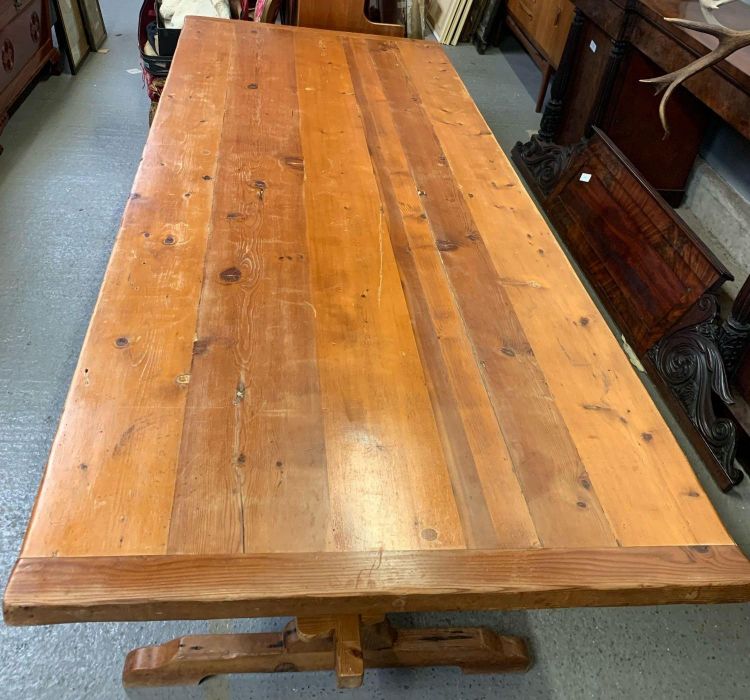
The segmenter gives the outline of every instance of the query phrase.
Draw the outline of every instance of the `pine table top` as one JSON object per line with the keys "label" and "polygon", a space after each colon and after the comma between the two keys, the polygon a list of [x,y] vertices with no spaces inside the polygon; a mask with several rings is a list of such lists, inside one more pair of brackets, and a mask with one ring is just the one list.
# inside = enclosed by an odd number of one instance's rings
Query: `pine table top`
{"label": "pine table top", "polygon": [[661,415],[495,140],[442,49],[433,43],[231,21],[188,18],[92,318],[20,556],[4,598],[6,621],[15,624],[100,620],[143,620],[433,610],[750,600],[750,564],[729,536]]}

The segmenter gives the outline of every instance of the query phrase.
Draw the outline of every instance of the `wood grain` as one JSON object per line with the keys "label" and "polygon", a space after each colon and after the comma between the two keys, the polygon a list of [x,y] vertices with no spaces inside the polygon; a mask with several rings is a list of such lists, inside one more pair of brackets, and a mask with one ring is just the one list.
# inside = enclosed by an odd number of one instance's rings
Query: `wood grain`
{"label": "wood grain", "polygon": [[721,601],[747,598],[750,565],[735,547],[658,411],[509,164],[442,50],[436,44],[299,28],[188,18],[88,333],[17,568],[11,577],[5,600],[8,620],[16,625],[65,621],[382,613],[391,611]]}
{"label": "wood grain", "polygon": [[422,611],[737,602],[750,598],[750,563],[735,545],[712,547],[615,548],[599,549],[453,550],[397,552],[191,556],[21,559],[16,566],[3,602],[6,624],[23,625],[102,621],[227,618],[291,615],[334,615]]}
{"label": "wood grain", "polygon": [[619,543],[628,546],[724,543],[731,542],[679,447],[645,389],[543,219],[530,200],[456,74],[449,70],[448,58],[417,43],[398,44],[423,100],[450,166],[456,176],[480,231],[488,231],[483,239],[548,384],[587,471],[581,483],[593,485]]}
{"label": "wood grain", "polygon": [[364,15],[364,4],[359,0],[338,0],[334,2],[327,0],[297,0],[297,24],[306,27],[401,37],[405,35],[405,27],[399,24],[372,22]]}
{"label": "wood grain", "polygon": [[[337,666],[333,635],[305,640],[300,639],[300,628],[292,620],[281,633],[267,633],[216,635],[196,635],[178,638],[160,645],[136,649],[128,654],[123,674],[123,684],[127,687],[156,687],[160,686],[198,684],[210,676],[229,673],[288,672],[330,670]],[[367,627],[363,631],[363,644],[356,662],[368,668],[458,666],[465,673],[525,672],[532,664],[525,641],[517,637],[501,636],[486,628],[389,629],[388,638],[366,637]],[[358,687],[353,684],[341,684],[353,677],[338,677],[340,687]]]}
{"label": "wood grain", "polygon": [[[229,55],[217,55],[198,30],[186,39],[184,52],[193,54],[198,62],[170,76],[165,87],[165,106],[156,117],[152,137],[144,154],[72,383],[35,508],[41,515],[31,521],[25,546],[34,553],[82,555],[89,553],[93,538],[99,551],[126,554],[163,552],[166,544],[187,392],[184,377],[189,373],[215,182],[216,156],[223,125],[210,117],[225,104],[227,88],[205,72],[208,64],[219,74],[228,69]],[[173,119],[184,126],[178,130],[169,129],[165,122]]]}

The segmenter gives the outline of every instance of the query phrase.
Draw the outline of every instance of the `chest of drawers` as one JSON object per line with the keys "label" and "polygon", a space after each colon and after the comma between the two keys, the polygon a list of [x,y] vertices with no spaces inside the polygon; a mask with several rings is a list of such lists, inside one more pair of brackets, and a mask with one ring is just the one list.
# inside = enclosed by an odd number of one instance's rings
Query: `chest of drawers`
{"label": "chest of drawers", "polygon": [[57,63],[59,55],[52,43],[50,10],[48,0],[0,0],[0,132],[5,125],[13,107],[28,86],[47,65]]}

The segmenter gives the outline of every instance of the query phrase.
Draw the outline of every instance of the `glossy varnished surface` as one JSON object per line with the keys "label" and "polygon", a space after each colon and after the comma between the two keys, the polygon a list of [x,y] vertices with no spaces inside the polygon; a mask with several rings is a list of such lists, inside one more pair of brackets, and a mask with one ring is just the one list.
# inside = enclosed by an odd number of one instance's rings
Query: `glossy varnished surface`
{"label": "glossy varnished surface", "polygon": [[[77,370],[18,566],[5,597],[8,620],[28,623],[69,619],[121,619],[226,615],[220,600],[234,600],[259,614],[302,612],[303,605],[332,606],[345,598],[388,609],[456,607],[448,592],[462,588],[460,578],[440,579],[470,549],[502,557],[496,567],[473,563],[467,571],[465,607],[647,602],[632,590],[653,591],[651,602],[739,599],[747,596],[750,566],[731,541],[662,419],[441,51],[435,44],[190,18],[154,124]],[[248,570],[217,588],[207,571]],[[179,582],[190,589],[175,609],[167,599]],[[386,578],[373,575],[389,552],[395,553]],[[245,586],[264,570],[262,594]],[[137,573],[146,563],[156,569],[145,579]],[[581,568],[576,552],[594,564]]]}

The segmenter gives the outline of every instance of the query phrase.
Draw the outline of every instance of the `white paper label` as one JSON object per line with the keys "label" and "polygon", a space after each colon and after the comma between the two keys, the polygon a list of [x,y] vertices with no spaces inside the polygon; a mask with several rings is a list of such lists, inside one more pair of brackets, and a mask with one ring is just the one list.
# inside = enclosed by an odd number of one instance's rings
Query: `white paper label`
{"label": "white paper label", "polygon": [[597,46],[596,42],[592,40],[590,43],[590,49],[592,53],[596,53],[597,49]]}
{"label": "white paper label", "polygon": [[586,183],[590,182],[592,175],[588,173],[582,173],[580,176],[580,181]]}

